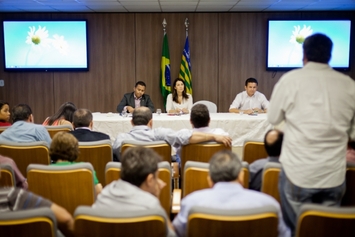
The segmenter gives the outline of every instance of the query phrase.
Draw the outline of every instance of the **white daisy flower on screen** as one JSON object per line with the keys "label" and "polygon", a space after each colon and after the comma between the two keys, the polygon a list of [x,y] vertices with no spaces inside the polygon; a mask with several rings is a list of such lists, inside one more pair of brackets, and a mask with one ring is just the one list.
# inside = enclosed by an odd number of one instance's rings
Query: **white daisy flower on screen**
{"label": "white daisy flower on screen", "polygon": [[64,40],[64,36],[60,36],[56,34],[53,36],[54,40],[52,42],[53,46],[58,50],[59,50],[60,53],[64,55],[67,55],[68,51],[68,45],[67,41]]}
{"label": "white daisy flower on screen", "polygon": [[50,40],[48,38],[48,30],[46,30],[46,27],[43,27],[43,29],[40,25],[37,30],[36,30],[35,26],[29,27],[30,29],[30,30],[26,39],[26,43],[31,45],[36,48],[43,47],[47,47]]}
{"label": "white daisy flower on screen", "polygon": [[311,29],[311,26],[308,26],[308,28],[305,24],[301,30],[301,27],[298,25],[299,26],[294,26],[294,31],[293,29],[292,34],[289,42],[296,44],[303,44],[304,40],[313,33],[313,29]]}

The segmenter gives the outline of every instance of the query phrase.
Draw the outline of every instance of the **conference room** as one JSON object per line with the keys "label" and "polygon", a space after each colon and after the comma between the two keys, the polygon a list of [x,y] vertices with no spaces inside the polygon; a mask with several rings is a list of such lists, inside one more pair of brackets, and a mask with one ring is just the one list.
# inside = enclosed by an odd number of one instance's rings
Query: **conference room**
{"label": "conference room", "polygon": [[[125,93],[132,92],[136,81],[144,81],[147,85],[145,91],[154,103],[155,109],[162,109],[162,114],[153,113],[154,127],[167,127],[176,130],[184,128],[192,129],[188,115],[170,116],[166,113],[164,99],[160,89],[162,56],[165,31],[168,41],[171,82],[179,76],[183,51],[188,36],[190,54],[192,91],[194,102],[205,100],[215,103],[217,107],[217,113],[211,113],[211,128],[222,128],[232,136],[232,149],[243,160],[243,143],[248,140],[262,140],[266,132],[273,127],[267,120],[267,114],[260,113],[256,116],[236,113],[228,113],[229,107],[236,95],[244,90],[244,82],[248,77],[258,78],[258,90],[270,99],[275,84],[289,69],[267,64],[268,54],[272,52],[270,46],[270,20],[297,21],[302,29],[302,21],[319,21],[350,20],[354,25],[355,17],[355,4],[352,0],[330,1],[268,1],[264,0],[254,1],[241,0],[219,1],[174,1],[170,0],[134,1],[39,1],[23,0],[19,1],[3,0],[0,4],[0,17],[2,21],[21,22],[64,22],[64,29],[69,29],[68,21],[85,23],[83,40],[85,44],[61,44],[62,48],[53,47],[45,57],[44,53],[48,49],[25,43],[32,29],[27,26],[23,32],[18,31],[16,39],[10,40],[13,44],[25,44],[25,50],[21,54],[21,65],[30,62],[47,62],[43,66],[29,67],[23,66],[5,68],[4,44],[9,43],[4,37],[0,37],[0,63],[3,67],[0,71],[0,99],[8,101],[11,107],[19,103],[29,104],[33,110],[34,122],[40,124],[49,116],[55,113],[60,105],[67,101],[71,101],[79,108],[86,108],[93,112],[94,117],[93,130],[103,132],[109,135],[112,143],[119,132],[129,132],[132,127],[129,117],[123,117],[116,111],[116,107]],[[82,56],[85,65],[81,67],[71,65],[68,69],[61,66],[49,66],[51,58],[64,59],[66,53],[71,59]],[[348,65],[340,69],[346,75],[355,78],[355,40],[350,40],[348,52],[343,53],[349,55]],[[297,53],[298,48],[291,43],[291,50],[275,53],[286,62],[291,56]],[[60,39],[64,31],[51,30],[48,24],[48,43]],[[275,41],[281,46],[281,37],[288,44],[294,30],[293,25],[291,29],[280,32],[280,41]],[[71,27],[70,33],[64,36],[63,40],[70,40],[79,31]],[[32,24],[37,29],[46,25]],[[354,26],[349,32],[354,39]],[[2,24],[2,35],[7,28]]]}

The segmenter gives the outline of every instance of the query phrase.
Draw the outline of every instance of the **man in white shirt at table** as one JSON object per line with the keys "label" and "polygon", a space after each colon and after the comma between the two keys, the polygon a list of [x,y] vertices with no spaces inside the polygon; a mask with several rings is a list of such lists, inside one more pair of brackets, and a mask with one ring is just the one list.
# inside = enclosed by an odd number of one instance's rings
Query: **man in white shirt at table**
{"label": "man in white shirt at table", "polygon": [[246,114],[251,114],[255,112],[260,113],[266,113],[269,105],[269,101],[266,99],[265,95],[257,91],[258,86],[258,82],[257,79],[253,78],[248,78],[245,82],[245,91],[239,93],[235,98],[231,105],[230,104],[229,112],[234,113],[238,113],[242,111]]}
{"label": "man in white shirt at table", "polygon": [[139,107],[134,110],[132,116],[131,122],[133,127],[131,131],[127,133],[120,133],[114,142],[113,147],[113,151],[117,156],[119,161],[121,145],[123,141],[128,140],[133,140],[146,142],[163,140],[170,144],[174,148],[176,149],[183,145],[191,143],[197,143],[209,141],[215,141],[223,143],[228,146],[231,146],[232,141],[230,137],[226,136],[209,133],[205,133],[194,131],[187,129],[182,129],[178,131],[175,131],[169,128],[164,128],[160,127],[158,128],[152,129],[153,126],[152,113],[150,109],[146,107]]}

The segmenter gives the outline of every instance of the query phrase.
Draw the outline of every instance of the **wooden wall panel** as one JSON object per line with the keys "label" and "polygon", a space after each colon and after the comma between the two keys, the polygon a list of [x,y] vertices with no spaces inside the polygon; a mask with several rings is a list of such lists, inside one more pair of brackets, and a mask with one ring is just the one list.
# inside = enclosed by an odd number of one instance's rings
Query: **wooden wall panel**
{"label": "wooden wall panel", "polygon": [[89,58],[89,72],[69,73],[56,73],[54,80],[56,108],[66,101],[72,101],[78,107],[87,108],[94,112],[96,111],[103,112],[116,112],[116,108],[124,93],[131,91],[134,85],[131,81],[135,81],[135,53],[134,14],[78,14],[74,15],[60,14],[57,18],[81,19],[83,18],[88,20]]}
{"label": "wooden wall panel", "polygon": [[[52,72],[46,73],[36,72],[10,73],[0,70],[0,79],[4,80],[5,86],[0,88],[0,98],[9,101],[11,105],[19,103],[28,103],[34,111],[36,122],[40,123],[49,115],[53,114],[64,101],[72,101],[79,107],[84,107],[93,111],[108,112],[115,112],[116,107],[124,93],[131,91],[136,81],[142,80],[147,83],[146,93],[152,96],[156,108],[163,108],[163,101],[160,93],[159,82],[161,55],[163,34],[162,21],[166,17],[170,52],[172,82],[177,77],[180,69],[181,55],[185,41],[185,18],[189,19],[189,35],[192,70],[192,78],[194,94],[194,101],[205,99],[217,102],[219,112],[226,112],[237,93],[244,90],[244,81],[249,77],[256,77],[259,81],[259,90],[269,98],[272,92],[274,85],[283,73],[267,72],[265,68],[267,18],[275,18],[323,19],[328,18],[350,18],[355,22],[354,10],[350,12],[281,12],[247,13],[24,13],[0,13],[0,19],[88,19],[90,68],[89,72]],[[355,78],[355,60],[352,60],[352,70],[346,73]],[[352,41],[352,59],[355,54],[355,42]],[[0,62],[3,66],[3,57],[0,57]],[[0,54],[4,54],[1,46]],[[4,44],[0,38],[0,45]]]}

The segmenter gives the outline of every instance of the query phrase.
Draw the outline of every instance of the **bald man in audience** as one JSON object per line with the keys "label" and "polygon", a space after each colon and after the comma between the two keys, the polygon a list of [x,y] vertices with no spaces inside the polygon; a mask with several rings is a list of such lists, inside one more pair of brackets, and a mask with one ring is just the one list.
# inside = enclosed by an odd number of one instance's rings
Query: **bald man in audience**
{"label": "bald man in audience", "polygon": [[281,150],[283,138],[283,134],[281,131],[277,130],[270,130],[265,134],[264,141],[264,146],[266,151],[268,155],[268,157],[264,159],[259,159],[255,161],[249,165],[250,175],[250,179],[249,188],[253,190],[259,191],[261,190],[262,176],[264,166],[269,162],[274,162],[279,163],[279,157],[281,153]]}
{"label": "bald man in audience", "polygon": [[74,131],[70,131],[71,134],[80,142],[98,141],[101,140],[108,140],[110,139],[109,135],[100,132],[94,131],[92,131],[93,125],[93,116],[90,110],[86,109],[79,109],[74,112],[73,117],[73,123]]}
{"label": "bald man in audience", "polygon": [[173,222],[174,229],[179,236],[186,236],[188,217],[189,212],[192,207],[196,206],[227,210],[236,210],[267,206],[271,205],[277,208],[279,220],[278,227],[278,237],[286,237],[290,236],[290,231],[283,221],[282,215],[279,203],[273,198],[266,194],[243,188],[243,177],[244,177],[241,160],[236,155],[230,151],[224,150],[213,155],[209,163],[209,172],[208,181],[210,188],[196,191],[188,195],[182,200],[180,212],[175,218]]}
{"label": "bald man in audience", "polygon": [[177,131],[175,131],[169,128],[163,128],[161,127],[153,129],[153,124],[152,113],[150,109],[146,107],[138,107],[133,112],[131,123],[133,127],[131,131],[127,133],[119,133],[113,145],[113,149],[118,158],[120,155],[120,151],[123,140],[133,140],[146,142],[153,141],[165,141],[171,145],[175,150],[181,146],[191,143],[196,143],[210,141],[215,141],[223,143],[228,146],[231,146],[231,138],[228,136],[219,135],[210,133],[205,133],[194,131],[188,129],[184,129]]}

